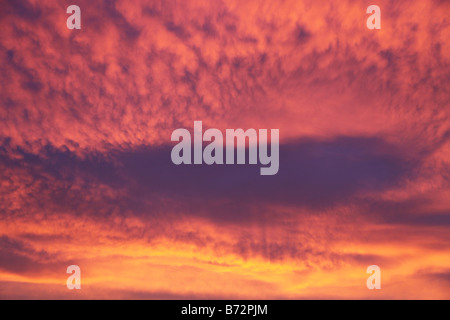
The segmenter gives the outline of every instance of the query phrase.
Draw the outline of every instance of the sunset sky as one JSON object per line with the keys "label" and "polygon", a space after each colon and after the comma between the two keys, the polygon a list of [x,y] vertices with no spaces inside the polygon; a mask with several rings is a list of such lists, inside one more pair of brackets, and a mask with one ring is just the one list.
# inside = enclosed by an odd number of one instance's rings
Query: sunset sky
{"label": "sunset sky", "polygon": [[[0,0],[0,299],[439,299],[450,299],[450,0],[373,1],[351,0],[162,0],[158,1],[88,0]],[[274,176],[260,176],[259,165],[173,165],[171,133],[178,128],[193,130],[194,121],[202,121],[204,128],[280,129],[280,171]],[[68,30],[66,8],[73,3],[81,8],[81,30]],[[368,290],[366,268],[372,264],[381,267],[381,290]],[[369,30],[366,25],[368,5],[381,7],[381,30]],[[69,290],[66,285],[68,265],[81,267],[81,290]]]}

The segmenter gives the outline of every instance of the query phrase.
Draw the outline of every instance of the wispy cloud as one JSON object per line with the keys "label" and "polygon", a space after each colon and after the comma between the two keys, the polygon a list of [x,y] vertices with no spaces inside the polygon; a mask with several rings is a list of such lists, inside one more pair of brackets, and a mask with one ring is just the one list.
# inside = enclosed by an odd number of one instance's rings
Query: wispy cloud
{"label": "wispy cloud", "polygon": [[[410,1],[406,4],[385,0],[376,3],[382,8],[382,30],[366,29],[366,1],[208,1],[78,1],[82,14],[82,30],[66,29],[68,1],[20,1],[2,1],[0,5],[0,264],[0,297],[75,297],[65,290],[65,266],[73,263],[82,266],[84,287],[76,297],[301,298],[372,297],[365,287],[365,267],[378,263],[383,270],[383,289],[378,298],[448,298],[450,196],[450,33],[447,1]],[[192,129],[193,120],[202,120],[206,128],[280,128],[280,170],[276,176],[262,177],[255,166],[174,166],[170,160],[171,132],[180,127]],[[426,283],[427,291],[410,290]]]}

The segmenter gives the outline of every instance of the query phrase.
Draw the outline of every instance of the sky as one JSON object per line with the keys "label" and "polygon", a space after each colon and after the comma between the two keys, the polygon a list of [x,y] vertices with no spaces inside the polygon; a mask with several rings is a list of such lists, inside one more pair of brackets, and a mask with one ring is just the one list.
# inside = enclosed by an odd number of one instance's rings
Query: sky
{"label": "sky", "polygon": [[[351,0],[250,0],[72,1],[2,0],[0,10],[0,299],[450,299],[450,40],[450,0],[373,1]],[[179,127],[192,131],[194,121],[202,121],[204,129],[280,129],[280,166],[277,175],[261,176],[257,165],[173,165],[171,133]],[[66,8],[73,3],[81,7],[81,29],[68,30]],[[81,270],[81,290],[69,290],[66,285],[68,265],[78,265]],[[381,30],[369,30],[366,25],[368,5],[381,7]],[[381,270],[381,290],[368,290],[366,268],[377,264]]]}

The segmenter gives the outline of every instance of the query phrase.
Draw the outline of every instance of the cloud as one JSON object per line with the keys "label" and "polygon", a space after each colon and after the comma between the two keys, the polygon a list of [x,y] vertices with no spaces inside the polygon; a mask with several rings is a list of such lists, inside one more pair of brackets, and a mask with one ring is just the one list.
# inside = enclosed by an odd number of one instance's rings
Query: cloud
{"label": "cloud", "polygon": [[[35,297],[41,291],[51,298],[65,283],[65,264],[80,263],[88,290],[83,297],[285,297],[371,297],[361,285],[365,283],[365,265],[379,263],[383,269],[383,297],[448,297],[448,284],[434,282],[427,292],[411,290],[448,271],[448,229],[450,165],[449,79],[450,61],[448,1],[410,1],[406,4],[387,0],[377,2],[382,10],[382,29],[374,31],[365,28],[367,3],[363,1],[236,1],[78,1],[82,11],[82,30],[66,29],[68,1],[2,1],[0,5],[0,173],[0,272],[2,297]],[[175,166],[170,162],[171,132],[177,128],[192,128],[193,120],[202,120],[205,128],[280,128],[280,172],[275,176],[261,177],[258,166]]]}

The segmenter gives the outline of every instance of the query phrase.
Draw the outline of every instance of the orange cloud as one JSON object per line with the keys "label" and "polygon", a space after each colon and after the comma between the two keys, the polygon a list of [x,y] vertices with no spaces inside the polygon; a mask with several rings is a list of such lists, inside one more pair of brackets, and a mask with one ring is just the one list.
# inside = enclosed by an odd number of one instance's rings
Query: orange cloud
{"label": "orange cloud", "polygon": [[[0,3],[0,183],[0,297],[5,298],[296,298],[449,298],[450,128],[449,116],[450,33],[447,1],[410,1],[406,4],[383,0],[377,2],[382,10],[382,30],[366,29],[366,1],[217,1],[81,1],[82,30],[66,29],[68,1],[7,1]],[[181,127],[192,129],[193,120],[202,120],[206,128],[280,128],[280,172],[264,180],[247,167],[175,167],[170,163],[171,131]],[[65,289],[65,267],[77,263],[82,269],[82,290],[76,293]],[[379,264],[382,270],[382,290],[374,293],[365,287],[367,265]]]}

